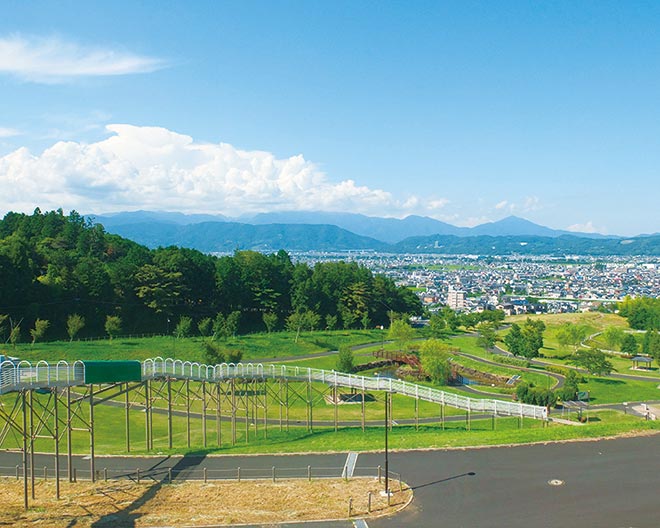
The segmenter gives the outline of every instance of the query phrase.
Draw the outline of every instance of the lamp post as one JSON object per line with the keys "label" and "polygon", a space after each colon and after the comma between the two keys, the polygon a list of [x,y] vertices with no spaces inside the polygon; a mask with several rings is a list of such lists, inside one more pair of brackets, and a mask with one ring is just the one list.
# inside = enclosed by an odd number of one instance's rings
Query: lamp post
{"label": "lamp post", "polygon": [[388,446],[388,441],[389,419],[389,392],[385,392],[385,495],[389,497],[389,469]]}

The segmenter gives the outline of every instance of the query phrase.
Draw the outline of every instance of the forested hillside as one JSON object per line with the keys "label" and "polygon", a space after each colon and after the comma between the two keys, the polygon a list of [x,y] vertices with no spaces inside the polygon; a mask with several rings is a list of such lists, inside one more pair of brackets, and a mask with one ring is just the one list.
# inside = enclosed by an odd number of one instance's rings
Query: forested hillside
{"label": "forested hillside", "polygon": [[282,328],[293,314],[306,314],[305,325],[320,327],[366,327],[388,323],[387,311],[421,313],[421,304],[414,294],[354,263],[337,262],[316,264],[313,268],[301,263],[294,265],[285,251],[267,255],[251,251],[238,251],[233,256],[217,257],[190,249],[170,247],[151,250],[134,242],[106,233],[102,226],[93,224],[75,212],[67,216],[61,210],[45,213],[36,210],[32,215],[9,213],[0,222],[0,336],[5,342],[13,329],[22,341],[34,338],[35,322],[47,320],[45,335],[50,338],[66,336],[74,315],[78,315],[83,327],[74,333],[79,336],[105,334],[108,316],[121,326],[114,333],[146,333],[172,331],[182,316],[191,317],[194,325],[207,318],[216,319],[217,314],[238,314],[238,327],[241,332],[266,330],[266,320],[271,328]]}

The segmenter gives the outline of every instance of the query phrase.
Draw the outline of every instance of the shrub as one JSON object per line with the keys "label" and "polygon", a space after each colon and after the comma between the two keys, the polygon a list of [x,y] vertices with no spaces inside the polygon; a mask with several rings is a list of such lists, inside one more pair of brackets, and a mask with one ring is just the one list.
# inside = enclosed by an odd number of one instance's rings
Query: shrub
{"label": "shrub", "polygon": [[336,364],[336,370],[340,372],[352,373],[355,369],[354,362],[354,358],[352,350],[350,346],[344,345],[339,348]]}
{"label": "shrub", "polygon": [[527,360],[515,357],[509,356],[505,356],[497,354],[493,354],[491,358],[494,361],[498,363],[526,368],[529,368],[531,363]]}

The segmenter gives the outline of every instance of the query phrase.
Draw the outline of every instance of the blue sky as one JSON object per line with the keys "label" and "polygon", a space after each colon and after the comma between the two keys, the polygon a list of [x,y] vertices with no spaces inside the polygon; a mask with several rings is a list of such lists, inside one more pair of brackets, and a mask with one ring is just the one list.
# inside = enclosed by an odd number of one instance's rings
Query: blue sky
{"label": "blue sky", "polygon": [[87,213],[142,209],[221,213],[234,216],[272,210],[337,210],[380,216],[426,215],[458,225],[473,225],[514,214],[556,228],[630,235],[660,231],[660,37],[660,5],[656,2],[248,2],[123,2],[25,2],[5,0],[0,21],[0,186],[0,211],[63,208]]}

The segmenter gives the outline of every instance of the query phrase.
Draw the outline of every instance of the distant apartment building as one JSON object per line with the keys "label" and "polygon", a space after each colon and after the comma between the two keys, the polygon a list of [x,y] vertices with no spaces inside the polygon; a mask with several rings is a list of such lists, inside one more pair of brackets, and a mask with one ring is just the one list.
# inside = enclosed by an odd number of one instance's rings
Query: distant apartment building
{"label": "distant apartment building", "polygon": [[463,310],[465,307],[465,302],[466,294],[464,291],[449,289],[448,294],[447,300],[447,304],[451,309],[456,310]]}

